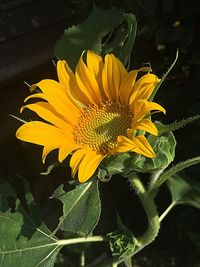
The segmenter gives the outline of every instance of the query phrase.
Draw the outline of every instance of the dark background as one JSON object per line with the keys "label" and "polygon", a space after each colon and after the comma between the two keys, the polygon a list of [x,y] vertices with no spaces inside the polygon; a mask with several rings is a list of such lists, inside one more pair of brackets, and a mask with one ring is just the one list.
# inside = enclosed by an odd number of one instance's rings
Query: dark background
{"label": "dark background", "polygon": [[[19,177],[25,177],[30,181],[31,187],[42,214],[50,228],[60,212],[60,204],[49,200],[50,195],[59,184],[66,183],[69,172],[66,168],[56,168],[49,176],[41,176],[40,172],[47,168],[41,164],[41,149],[34,145],[21,143],[15,137],[15,132],[21,123],[12,118],[8,114],[19,116],[19,109],[23,104],[23,100],[29,93],[28,88],[24,81],[30,84],[45,78],[57,79],[53,62],[54,56],[54,45],[67,27],[82,21],[90,14],[94,3],[101,8],[117,7],[125,12],[135,14],[138,22],[137,36],[131,59],[131,68],[137,68],[146,62],[150,62],[153,70],[158,76],[162,75],[174,60],[177,47],[180,51],[178,62],[160,89],[155,99],[167,109],[167,115],[160,117],[165,124],[200,113],[200,48],[200,0],[146,0],[100,1],[60,0],[56,1],[18,0],[0,0],[0,81],[1,103],[0,117],[1,127],[0,144],[1,178],[9,180],[17,187]],[[200,267],[200,211],[191,207],[181,206],[175,208],[167,217],[162,224],[160,234],[154,243],[134,258],[134,266],[165,267],[169,266],[188,267]],[[102,216],[96,232],[104,234],[115,229],[116,225],[116,210],[120,214],[126,225],[138,233],[144,230],[146,225],[145,215],[136,196],[130,191],[128,183],[116,175],[109,183],[101,185],[102,210]],[[177,145],[175,162],[199,155],[200,151],[200,123],[196,122],[187,127],[176,132]],[[61,255],[57,266],[78,266],[76,248],[69,251],[63,250],[65,257]],[[165,185],[159,193],[157,202],[161,213],[170,202],[170,195]],[[87,258],[94,259],[94,252],[97,257],[107,257],[106,248],[93,245],[93,247],[88,249]],[[196,166],[189,169],[185,172],[187,176],[198,181],[200,168]],[[49,162],[53,159],[54,155],[49,158]]]}

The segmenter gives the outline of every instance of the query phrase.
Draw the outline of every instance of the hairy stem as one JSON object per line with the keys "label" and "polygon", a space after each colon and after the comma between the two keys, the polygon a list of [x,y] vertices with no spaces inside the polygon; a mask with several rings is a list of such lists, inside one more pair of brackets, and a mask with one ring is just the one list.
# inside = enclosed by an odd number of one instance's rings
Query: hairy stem
{"label": "hairy stem", "polygon": [[[159,219],[159,218],[155,204],[154,200],[151,194],[150,194],[145,190],[143,185],[142,184],[140,179],[136,176],[130,178],[129,181],[138,192],[138,195],[140,199],[147,216],[148,222],[148,227],[146,232],[138,238],[138,242],[140,243],[142,248],[149,244],[150,243],[155,239],[158,234],[160,226]],[[141,250],[140,247],[139,250]]]}
{"label": "hairy stem", "polygon": [[[130,254],[130,258],[136,254],[146,246],[152,242],[153,242],[156,237],[157,237],[160,227],[159,217],[157,211],[154,200],[153,195],[148,193],[148,192],[138,176],[135,175],[129,178],[129,183],[133,186],[137,193],[145,210],[148,221],[148,227],[145,233],[138,237],[137,240],[140,245],[137,249]],[[124,259],[123,258],[117,259],[117,261],[114,257],[112,263],[116,263],[118,264],[124,261]],[[105,266],[110,266],[105,264],[106,265],[101,265],[102,267]]]}

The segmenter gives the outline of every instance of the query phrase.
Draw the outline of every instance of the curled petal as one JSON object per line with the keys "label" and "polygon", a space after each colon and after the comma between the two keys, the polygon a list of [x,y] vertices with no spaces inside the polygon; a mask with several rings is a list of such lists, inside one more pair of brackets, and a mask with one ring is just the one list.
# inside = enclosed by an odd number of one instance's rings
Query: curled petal
{"label": "curled petal", "polygon": [[145,99],[139,99],[132,107],[133,115],[135,123],[136,122],[141,121],[145,116],[149,114],[149,112],[153,110],[158,111],[160,111],[164,113],[165,114],[166,112],[164,108],[160,105],[154,102],[149,102]]}
{"label": "curled petal", "polygon": [[121,83],[120,88],[120,101],[125,104],[128,104],[130,97],[135,89],[135,87],[134,87],[137,76],[139,72],[147,72],[152,70],[148,67],[144,67],[137,70],[133,70],[128,73],[124,77]]}
{"label": "curled petal", "polygon": [[116,150],[116,152],[126,152],[130,151],[143,155],[147,157],[152,158],[156,156],[153,150],[153,149],[147,140],[143,135],[139,135],[141,136],[137,136],[132,139],[130,139],[124,136],[119,136],[118,139],[118,146]]}
{"label": "curled petal", "polygon": [[160,80],[156,75],[152,74],[145,74],[136,82],[134,88],[130,97],[130,99],[129,104],[131,105],[135,102],[140,99],[148,99],[152,93],[155,87],[159,82]]}
{"label": "curled petal", "polygon": [[158,131],[156,127],[153,122],[152,122],[148,119],[143,119],[142,121],[138,122],[133,122],[132,127],[133,130],[143,130],[147,132],[157,136],[158,135]]}

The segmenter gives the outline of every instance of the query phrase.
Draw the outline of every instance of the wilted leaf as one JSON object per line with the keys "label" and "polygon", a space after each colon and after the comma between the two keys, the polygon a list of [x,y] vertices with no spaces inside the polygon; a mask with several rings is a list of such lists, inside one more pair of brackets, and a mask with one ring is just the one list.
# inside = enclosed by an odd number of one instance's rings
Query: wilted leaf
{"label": "wilted leaf", "polygon": [[[25,267],[49,267],[54,266],[55,258],[61,247],[55,237],[51,236],[51,232],[47,228],[42,221],[35,207],[34,201],[30,192],[26,191],[27,210],[24,209],[12,188],[7,182],[2,182],[0,185],[0,256],[0,267],[12,267],[16,266]],[[11,208],[8,202],[12,203]]]}
{"label": "wilted leaf", "polygon": [[101,205],[99,195],[98,186],[98,182],[94,180],[90,182],[79,185],[73,190],[68,192],[64,191],[62,186],[57,189],[54,193],[52,197],[60,200],[63,204],[63,215],[60,219],[60,221],[57,227],[54,232],[55,232],[59,229],[69,232],[75,233],[86,236],[90,234],[93,230],[97,223],[100,217],[101,209]]}
{"label": "wilted leaf", "polygon": [[136,32],[136,21],[135,16],[123,13],[119,10],[114,8],[112,9],[102,10],[94,7],[91,14],[83,23],[76,26],[75,25],[65,30],[64,34],[60,40],[56,43],[55,50],[55,54],[58,59],[65,59],[68,63],[73,70],[74,70],[82,51],[89,49],[103,56],[105,53],[112,52],[123,61],[124,65],[125,64],[129,63],[129,58],[135,38]]}
{"label": "wilted leaf", "polygon": [[184,178],[179,175],[173,175],[175,176],[169,178],[167,182],[168,187],[170,191],[172,199],[172,202],[176,205],[180,204],[189,205],[200,209],[200,183],[198,183],[192,180]]}

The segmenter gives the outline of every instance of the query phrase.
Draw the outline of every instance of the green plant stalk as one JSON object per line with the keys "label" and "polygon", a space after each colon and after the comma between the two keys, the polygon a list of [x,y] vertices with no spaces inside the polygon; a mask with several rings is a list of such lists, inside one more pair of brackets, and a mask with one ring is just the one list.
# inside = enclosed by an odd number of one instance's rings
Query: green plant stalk
{"label": "green plant stalk", "polygon": [[172,209],[175,205],[176,207],[176,202],[172,202],[168,207],[161,215],[159,218],[159,222],[161,222]]}
{"label": "green plant stalk", "polygon": [[135,254],[154,240],[158,234],[160,227],[159,217],[157,211],[153,196],[147,192],[143,185],[141,181],[138,177],[134,175],[133,177],[129,179],[130,182],[133,187],[137,190],[138,194],[138,196],[140,199],[144,209],[145,210],[148,221],[148,227],[146,232],[138,238],[138,243],[142,245],[133,253]]}
{"label": "green plant stalk", "polygon": [[179,163],[176,165],[172,167],[163,173],[161,173],[157,180],[154,183],[149,189],[149,193],[151,194],[161,186],[168,178],[181,171],[184,169],[197,164],[200,164],[200,155],[199,157],[195,157]]}
{"label": "green plant stalk", "polygon": [[[159,217],[157,211],[153,196],[153,194],[149,194],[145,187],[138,176],[136,175],[135,175],[131,177],[130,176],[129,181],[132,187],[133,186],[137,193],[140,199],[146,213],[148,221],[148,227],[146,232],[137,238],[138,243],[139,247],[129,255],[130,258],[136,254],[146,246],[152,242],[154,241],[158,234],[160,227]],[[100,267],[113,266],[110,264],[118,264],[124,261],[124,259],[122,258],[118,259],[117,260],[115,256],[113,259],[109,260],[105,263],[98,265],[98,267]]]}
{"label": "green plant stalk", "polygon": [[105,238],[101,236],[93,236],[85,238],[83,237],[68,239],[58,240],[57,242],[58,246],[63,246],[68,245],[81,243],[92,242],[100,242],[105,241]]}
{"label": "green plant stalk", "polygon": [[[160,135],[164,134],[163,133],[172,131],[172,132],[180,129],[181,128],[185,127],[188,124],[200,119],[200,115],[195,115],[195,116],[184,119],[180,121],[177,121],[173,123],[169,124],[162,124],[161,126],[158,126],[159,134]],[[159,128],[160,127],[160,130]]]}

